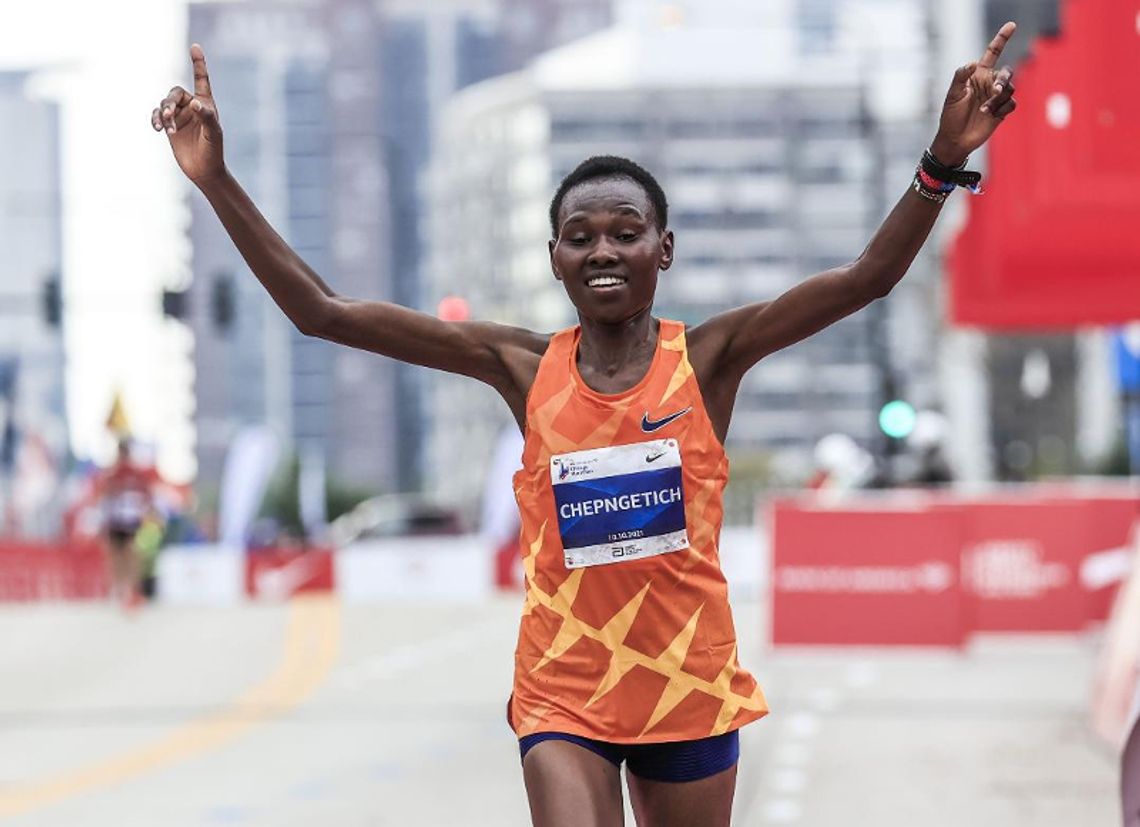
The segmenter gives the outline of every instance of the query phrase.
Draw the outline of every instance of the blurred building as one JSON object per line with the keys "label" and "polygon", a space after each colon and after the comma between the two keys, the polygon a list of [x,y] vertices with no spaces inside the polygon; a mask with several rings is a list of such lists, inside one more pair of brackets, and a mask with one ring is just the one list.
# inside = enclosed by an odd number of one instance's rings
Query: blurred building
{"label": "blurred building", "polygon": [[[399,0],[303,0],[295,3],[257,2],[196,3],[190,6],[190,37],[208,45],[214,89],[225,123],[228,165],[283,236],[339,293],[359,298],[391,300],[412,307],[428,306],[420,286],[425,212],[423,176],[431,150],[435,116],[452,92],[518,66],[536,51],[608,23],[609,3],[527,2],[524,15],[510,0],[444,0],[428,3]],[[275,307],[241,261],[205,202],[193,199],[194,282],[188,304],[196,345],[200,481],[216,485],[231,437],[245,423],[268,422],[297,448],[314,445],[324,453],[331,473],[347,481],[387,490],[409,490],[421,485],[424,427],[419,370],[300,336]],[[533,12],[541,38],[523,26]]]}
{"label": "blurred building", "polygon": [[[425,3],[416,0],[381,0],[378,4],[383,20],[380,51],[381,125],[387,163],[393,300],[407,306],[433,310],[430,292],[423,289],[424,248],[434,240],[425,238],[428,209],[425,180],[439,114],[450,95],[473,84],[518,69],[538,53],[605,27],[611,21],[611,0],[447,0]],[[402,489],[419,488],[423,481],[423,457],[428,428],[422,401],[425,378],[420,368],[396,364],[399,405],[397,411],[400,438],[397,444]]]}
{"label": "blurred building", "polygon": [[[199,3],[190,5],[189,37],[209,45],[213,86],[226,130],[227,164],[275,227],[312,268],[340,293],[360,298],[391,299],[395,292],[388,251],[388,177],[380,116],[380,23],[374,4],[364,0],[287,3],[266,2]],[[395,372],[390,361],[300,335],[273,304],[246,267],[203,198],[192,199],[193,283],[189,300],[189,320],[194,331],[200,482],[206,487],[217,485],[228,444],[244,424],[267,422],[297,450],[322,452],[330,473],[350,483],[388,490],[400,486],[399,440]]]}
{"label": "blurred building", "polygon": [[62,332],[60,136],[58,104],[32,98],[25,92],[31,75],[19,72],[0,72],[0,123],[15,126],[0,131],[0,267],[0,533],[4,515],[14,513],[23,531],[34,534],[54,531],[54,521],[48,513],[56,499],[55,463],[66,454],[64,359]]}
{"label": "blurred building", "polygon": [[[909,182],[916,158],[934,130],[927,44],[913,33],[926,31],[925,4],[917,0],[868,4],[801,0],[760,4],[723,0],[705,3],[621,3],[614,27],[537,57],[526,69],[467,89],[450,103],[441,124],[432,170],[431,280],[435,295],[456,294],[468,298],[474,316],[548,331],[575,323],[572,307],[551,275],[547,254],[549,200],[560,178],[590,154],[628,155],[657,174],[671,200],[670,224],[677,234],[677,263],[661,280],[655,312],[694,324],[731,307],[772,298],[810,274],[851,261]],[[814,443],[829,432],[848,433],[864,443],[873,440],[883,367],[922,404],[933,402],[932,359],[934,284],[924,260],[892,298],[897,318],[883,332],[894,355],[891,366],[873,364],[871,314],[861,313],[758,365],[744,380],[727,445],[739,467],[775,465],[806,475]],[[477,496],[482,466],[508,411],[494,393],[463,379],[441,376],[433,380],[429,458],[432,485],[462,500]]]}
{"label": "blurred building", "polygon": [[1003,53],[1002,63],[1014,66],[1030,53],[1034,37],[1055,36],[1060,32],[1062,0],[983,0],[985,28],[987,32],[995,32],[1007,21],[1015,21],[1018,25],[1018,35]]}
{"label": "blurred building", "polygon": [[511,70],[522,68],[536,55],[589,35],[611,24],[615,15],[615,0],[498,0],[504,69]]}

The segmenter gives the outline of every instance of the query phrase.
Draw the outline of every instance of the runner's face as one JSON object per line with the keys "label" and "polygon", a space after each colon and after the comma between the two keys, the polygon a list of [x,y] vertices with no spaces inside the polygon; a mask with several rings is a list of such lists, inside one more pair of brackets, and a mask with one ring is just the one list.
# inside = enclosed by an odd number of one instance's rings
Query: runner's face
{"label": "runner's face", "polygon": [[558,237],[549,244],[553,273],[563,284],[572,302],[583,317],[605,323],[618,323],[652,307],[658,272],[671,266],[673,255],[673,234],[656,228],[654,210],[644,189],[630,178],[617,177],[587,181],[568,190],[561,206]]}

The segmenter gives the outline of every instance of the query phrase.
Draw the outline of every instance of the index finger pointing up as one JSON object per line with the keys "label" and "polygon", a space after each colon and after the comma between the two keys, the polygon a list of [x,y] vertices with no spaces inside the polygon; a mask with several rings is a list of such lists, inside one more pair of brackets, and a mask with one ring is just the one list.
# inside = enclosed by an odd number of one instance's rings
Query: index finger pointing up
{"label": "index finger pointing up", "polygon": [[194,94],[207,97],[212,97],[210,83],[205,59],[204,52],[199,44],[195,43],[190,46],[190,53],[192,61],[194,74]]}
{"label": "index finger pointing up", "polygon": [[997,64],[1005,47],[1016,30],[1016,24],[1012,21],[1004,24],[988,46],[984,54],[979,62],[979,66],[985,68],[994,68]]}

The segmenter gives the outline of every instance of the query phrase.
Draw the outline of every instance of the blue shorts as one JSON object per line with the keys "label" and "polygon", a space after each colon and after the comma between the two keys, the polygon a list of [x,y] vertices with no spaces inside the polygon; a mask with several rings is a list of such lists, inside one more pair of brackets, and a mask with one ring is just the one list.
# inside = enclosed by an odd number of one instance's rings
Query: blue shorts
{"label": "blue shorts", "polygon": [[629,773],[648,780],[671,782],[696,781],[719,773],[732,767],[739,760],[739,733],[735,730],[724,734],[691,741],[637,744],[616,744],[564,733],[552,732],[535,733],[519,739],[521,758],[537,744],[549,740],[563,740],[582,746],[618,766],[625,760]]}

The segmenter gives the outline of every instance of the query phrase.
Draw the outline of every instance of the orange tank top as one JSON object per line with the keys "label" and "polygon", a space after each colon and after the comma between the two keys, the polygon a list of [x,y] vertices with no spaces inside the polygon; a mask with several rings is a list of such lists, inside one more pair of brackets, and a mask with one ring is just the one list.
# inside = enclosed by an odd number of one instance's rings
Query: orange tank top
{"label": "orange tank top", "polygon": [[729,463],[706,412],[687,353],[683,323],[661,320],[655,354],[646,376],[628,391],[610,395],[591,390],[580,377],[575,363],[581,331],[576,326],[553,335],[528,397],[523,465],[513,480],[521,518],[521,546],[525,575],[525,600],[516,655],[510,723],[520,737],[538,732],[564,732],[616,743],[691,740],[728,732],[768,713],[758,682],[738,664],[736,638],[717,550]]}

